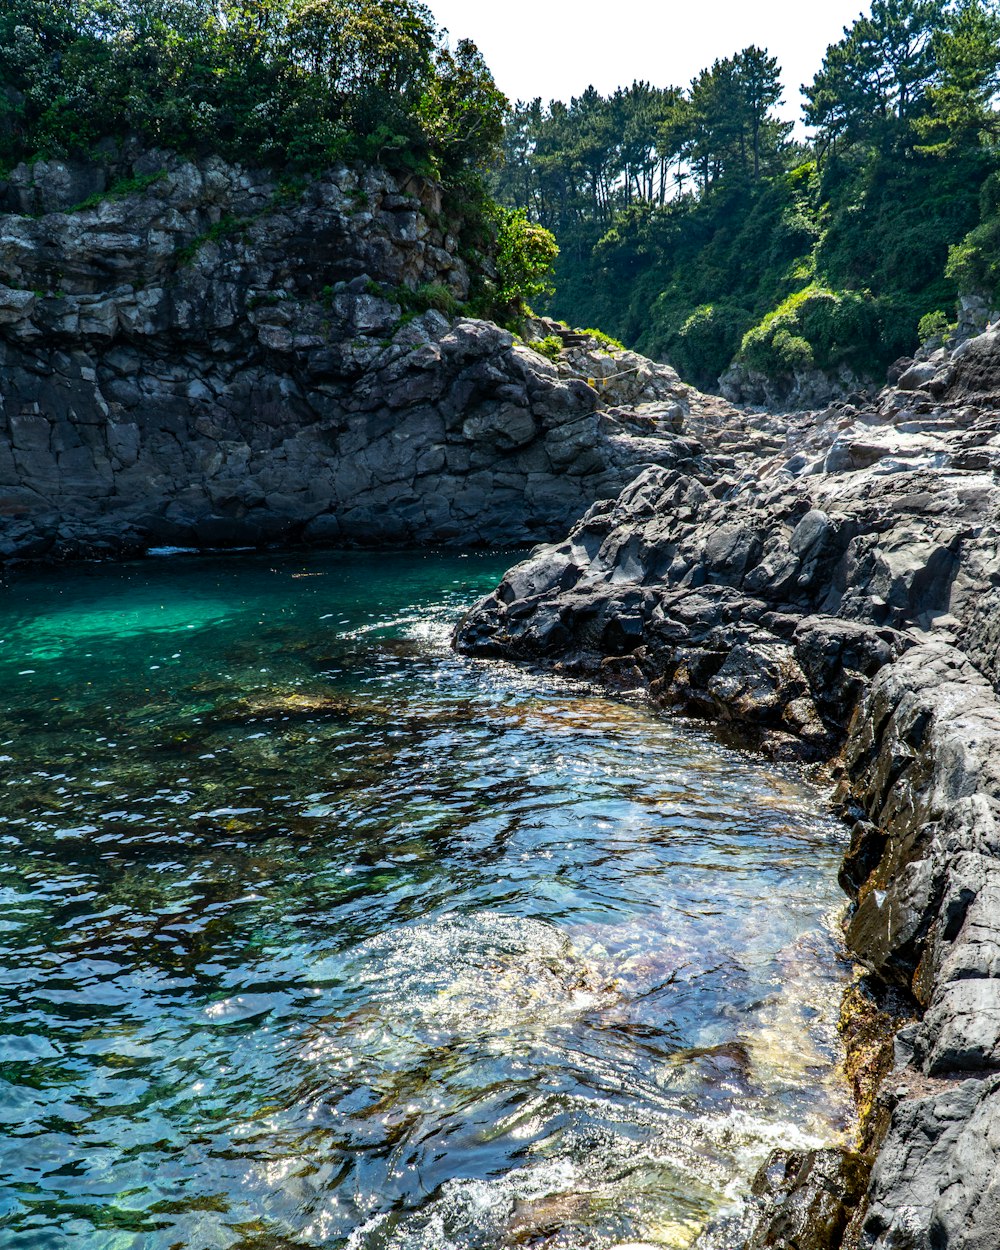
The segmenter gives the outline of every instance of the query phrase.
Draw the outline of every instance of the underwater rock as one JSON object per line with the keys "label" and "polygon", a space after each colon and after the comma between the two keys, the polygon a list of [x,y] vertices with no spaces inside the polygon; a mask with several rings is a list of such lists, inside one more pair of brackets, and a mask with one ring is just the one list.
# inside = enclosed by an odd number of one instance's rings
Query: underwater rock
{"label": "underwater rock", "polygon": [[867,989],[844,1006],[850,1075],[861,1108],[865,1150],[878,1153],[869,1182],[870,1154],[787,1157],[762,1181],[769,1204],[748,1244],[829,1250],[970,1250],[1000,1245],[993,1142],[1000,1137],[1000,735],[1000,334],[993,329],[929,364],[898,370],[898,383],[866,407],[841,406],[806,416],[748,413],[713,428],[689,422],[706,447],[697,465],[649,467],[613,501],[593,506],[560,543],[537,549],[469,613],[456,632],[456,646],[467,654],[528,660],[633,689],[643,687],[665,708],[710,719],[729,737],[753,748],[833,765],[839,774],[837,800],[855,829],[840,879],[853,900],[846,928],[848,946],[868,971]]}

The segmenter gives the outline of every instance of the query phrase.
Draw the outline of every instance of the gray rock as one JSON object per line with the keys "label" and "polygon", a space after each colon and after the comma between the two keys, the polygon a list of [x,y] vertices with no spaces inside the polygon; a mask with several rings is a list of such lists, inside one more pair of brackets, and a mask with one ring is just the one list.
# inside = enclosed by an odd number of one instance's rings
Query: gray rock
{"label": "gray rock", "polygon": [[629,670],[666,707],[724,722],[748,744],[779,755],[841,760],[838,799],[855,824],[840,880],[854,900],[846,928],[848,945],[882,995],[893,995],[914,1020],[896,1039],[896,1065],[881,1095],[884,1139],[863,1200],[845,1203],[847,1179],[818,1160],[799,1162],[773,1185],[768,1177],[754,1229],[737,1244],[803,1248],[821,1225],[831,1237],[815,1244],[873,1250],[979,1250],[1000,1246],[1000,563],[1000,331],[991,330],[956,350],[898,370],[899,389],[889,389],[869,411],[832,409],[801,420],[752,412],[712,425],[696,416],[687,426],[707,441],[702,460],[647,469],[612,502],[593,508],[559,545],[538,549],[471,612],[455,636],[462,651],[563,664],[597,678]]}
{"label": "gray rock", "polygon": [[[243,546],[289,536],[317,542],[503,544],[554,538],[602,495],[617,494],[644,466],[696,459],[699,449],[679,436],[683,419],[703,402],[670,368],[628,355],[613,421],[579,373],[621,373],[623,359],[593,343],[558,368],[491,322],[433,312],[404,319],[396,288],[436,282],[464,300],[471,280],[454,237],[429,218],[443,212],[440,188],[416,177],[401,181],[383,170],[331,170],[290,202],[268,178],[212,158],[194,162],[165,153],[109,150],[92,169],[52,161],[14,171],[6,186],[7,214],[0,222],[0,483],[20,491],[18,507],[0,518],[0,544],[6,557],[72,556],[113,549],[116,531],[129,552],[180,525],[188,542]],[[82,208],[79,203],[125,176],[158,175],[145,191]],[[52,523],[72,501],[73,529]]]}

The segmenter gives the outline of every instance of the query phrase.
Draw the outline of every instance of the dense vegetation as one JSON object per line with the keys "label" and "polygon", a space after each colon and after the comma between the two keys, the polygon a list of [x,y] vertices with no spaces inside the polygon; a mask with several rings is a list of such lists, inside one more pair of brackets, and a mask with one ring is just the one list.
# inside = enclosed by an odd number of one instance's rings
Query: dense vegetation
{"label": "dense vegetation", "polygon": [[0,161],[9,163],[36,154],[83,154],[102,139],[131,133],[175,150],[214,150],[228,156],[259,161],[316,163],[350,157],[393,159],[443,173],[492,164],[502,139],[504,100],[475,46],[466,40],[453,52],[440,43],[430,12],[417,0],[5,0],[0,9]]}
{"label": "dense vegetation", "polygon": [[501,158],[506,102],[474,44],[463,40],[452,50],[441,39],[428,8],[418,0],[4,0],[0,7],[0,168],[38,157],[86,157],[106,142],[136,135],[148,144],[192,154],[211,153],[298,173],[342,161],[377,162],[444,180],[470,244],[492,254],[497,274],[481,293],[481,309],[506,317],[543,290],[555,248],[551,238],[522,213],[502,209],[488,196],[481,175]]}
{"label": "dense vegetation", "polygon": [[814,367],[830,371],[842,366],[875,379],[895,356],[915,350],[920,328],[941,330],[953,316],[957,291],[1000,296],[1000,118],[993,107],[1000,77],[1000,20],[993,0],[874,0],[870,16],[859,18],[830,49],[812,84],[805,88],[809,143],[796,142],[775,113],[782,91],[778,64],[754,46],[701,72],[686,90],[637,83],[606,98],[591,90],[570,102],[518,104],[508,121],[506,165],[497,179],[498,195],[556,232],[562,249],[553,311],[580,323],[593,323],[674,364],[699,384],[711,386],[733,358],[776,378]]}

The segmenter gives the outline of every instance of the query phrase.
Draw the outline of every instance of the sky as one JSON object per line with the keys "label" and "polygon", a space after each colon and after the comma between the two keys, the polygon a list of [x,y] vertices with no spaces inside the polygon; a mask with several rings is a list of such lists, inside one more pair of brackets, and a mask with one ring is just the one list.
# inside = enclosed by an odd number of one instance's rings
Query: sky
{"label": "sky", "polygon": [[842,32],[868,5],[859,0],[678,0],[427,0],[438,23],[449,30],[452,43],[467,36],[479,45],[501,89],[513,100],[535,98],[567,100],[593,84],[603,95],[640,78],[659,86],[687,86],[699,70],[754,43],[778,57],[786,89],[782,113],[789,120],[800,120],[800,85],[811,81],[829,44],[840,39]]}

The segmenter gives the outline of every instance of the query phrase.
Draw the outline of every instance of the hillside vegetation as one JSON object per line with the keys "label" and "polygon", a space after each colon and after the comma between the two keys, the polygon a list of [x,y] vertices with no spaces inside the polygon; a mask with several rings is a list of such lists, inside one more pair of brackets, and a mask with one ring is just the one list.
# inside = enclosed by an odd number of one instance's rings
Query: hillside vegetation
{"label": "hillside vegetation", "polygon": [[591,89],[568,104],[519,103],[508,118],[505,166],[497,180],[497,194],[555,232],[561,248],[553,312],[581,324],[597,324],[652,356],[668,360],[699,385],[711,388],[733,359],[778,379],[815,368],[879,380],[892,359],[914,351],[922,334],[947,332],[959,291],[995,300],[1000,286],[1000,118],[994,108],[1000,62],[1000,18],[989,0],[877,0],[827,53],[805,95],[809,142],[797,142],[775,111],[782,98],[780,66],[767,52],[753,46],[706,69],[684,90],[639,82],[606,98]]}
{"label": "hillside vegetation", "polygon": [[41,158],[100,159],[110,145],[130,137],[149,145],[193,155],[209,153],[286,173],[291,181],[337,163],[374,163],[440,180],[448,193],[449,219],[460,224],[464,249],[479,280],[472,309],[509,320],[545,288],[556,246],[549,235],[520,212],[500,207],[489,194],[481,173],[501,160],[506,104],[475,44],[463,39],[452,49],[439,34],[429,10],[418,0],[4,0],[0,7],[0,170]]}

